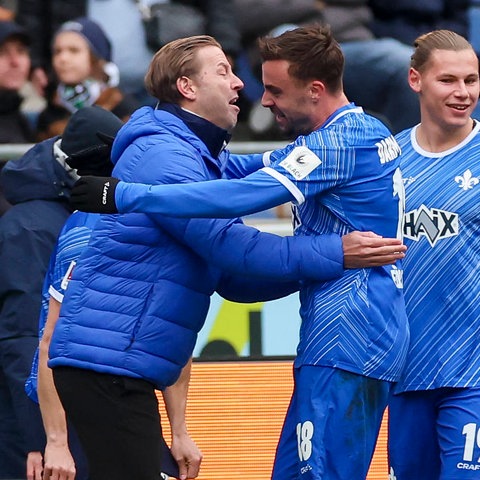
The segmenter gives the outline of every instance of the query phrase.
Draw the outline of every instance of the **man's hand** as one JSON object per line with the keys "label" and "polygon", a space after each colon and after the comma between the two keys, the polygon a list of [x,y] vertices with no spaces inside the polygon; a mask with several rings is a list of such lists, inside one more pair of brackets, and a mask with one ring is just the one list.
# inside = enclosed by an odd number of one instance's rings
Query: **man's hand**
{"label": "man's hand", "polygon": [[407,247],[402,244],[401,240],[394,238],[385,238],[370,232],[362,232],[354,231],[342,237],[342,241],[344,254],[344,267],[348,269],[382,266],[395,263],[396,261],[404,258]]}
{"label": "man's hand", "polygon": [[180,435],[172,435],[172,442],[171,451],[179,466],[179,480],[192,479],[196,478],[199,474],[200,465],[202,460],[202,454],[195,443],[187,433]]}
{"label": "man's hand", "polygon": [[87,212],[106,213],[118,213],[115,201],[115,190],[119,180],[113,177],[84,176],[79,179],[72,188],[70,196],[70,204],[76,209]]}
{"label": "man's hand", "polygon": [[41,452],[37,451],[33,452],[29,452],[27,456],[27,470],[26,472],[27,476],[27,480],[42,480],[43,464],[42,460],[43,460]]}
{"label": "man's hand", "polygon": [[74,460],[69,450],[68,445],[52,445],[48,443],[47,444],[45,452],[44,478],[47,479],[51,477],[60,480],[75,480],[76,470]]}

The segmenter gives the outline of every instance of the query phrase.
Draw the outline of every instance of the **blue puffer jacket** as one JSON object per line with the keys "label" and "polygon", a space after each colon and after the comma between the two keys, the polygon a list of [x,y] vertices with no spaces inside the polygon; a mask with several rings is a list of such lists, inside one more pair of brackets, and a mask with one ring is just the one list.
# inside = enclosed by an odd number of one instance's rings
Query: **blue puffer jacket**
{"label": "blue puffer jacket", "polygon": [[[318,275],[332,278],[343,274],[341,240],[333,236],[330,242],[311,240],[293,245],[292,238],[280,238],[245,226],[240,220],[206,219],[182,219],[160,215],[131,213],[115,215],[103,215],[94,230],[91,241],[80,258],[64,298],[61,315],[53,336],[50,351],[50,367],[69,366],[146,379],[161,389],[174,383],[191,355],[200,329],[205,321],[211,294],[217,290],[226,297],[236,300],[250,301],[274,298],[293,291],[302,277],[302,265],[313,266]],[[152,184],[190,182],[220,178],[228,153],[222,151],[216,158],[203,142],[175,114],[145,107],[136,112],[118,134],[113,151],[114,175],[126,181]],[[208,129],[220,129],[204,121]],[[263,275],[257,282],[250,277]],[[244,275],[236,280],[236,274]]]}

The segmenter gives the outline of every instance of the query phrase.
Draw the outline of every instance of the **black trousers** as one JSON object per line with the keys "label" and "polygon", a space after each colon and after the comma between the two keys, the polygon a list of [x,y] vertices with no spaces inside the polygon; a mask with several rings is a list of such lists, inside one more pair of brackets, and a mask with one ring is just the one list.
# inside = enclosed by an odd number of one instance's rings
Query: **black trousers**
{"label": "black trousers", "polygon": [[61,400],[69,420],[75,427],[88,460],[91,480],[149,480],[160,479],[161,465],[162,432],[157,398],[152,384],[140,379],[98,373],[93,371],[67,367],[58,367],[53,369],[54,381]]}

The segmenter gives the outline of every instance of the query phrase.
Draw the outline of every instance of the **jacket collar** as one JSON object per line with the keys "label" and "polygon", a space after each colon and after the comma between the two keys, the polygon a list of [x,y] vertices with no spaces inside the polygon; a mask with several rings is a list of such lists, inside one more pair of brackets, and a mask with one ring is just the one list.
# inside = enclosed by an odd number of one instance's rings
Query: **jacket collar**
{"label": "jacket collar", "polygon": [[207,147],[210,153],[214,158],[218,158],[219,155],[231,138],[231,134],[225,130],[215,125],[209,121],[193,113],[186,110],[175,104],[162,102],[157,105],[156,109],[167,111],[172,114],[181,119],[194,134],[200,138]]}

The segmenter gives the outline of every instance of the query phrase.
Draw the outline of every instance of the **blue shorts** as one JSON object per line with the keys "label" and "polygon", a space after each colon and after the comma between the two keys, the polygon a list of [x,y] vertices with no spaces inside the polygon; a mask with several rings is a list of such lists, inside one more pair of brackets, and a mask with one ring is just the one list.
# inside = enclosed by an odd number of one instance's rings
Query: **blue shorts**
{"label": "blue shorts", "polygon": [[294,391],[286,416],[278,446],[272,476],[272,480],[349,480],[366,478],[389,394],[390,383],[362,376],[338,369],[319,366],[303,366],[294,370]]}
{"label": "blue shorts", "polygon": [[480,476],[480,389],[460,388],[441,388],[436,390],[408,392],[392,396],[389,407],[389,458],[392,477],[398,480],[410,480],[414,479],[431,480],[478,480]]}

